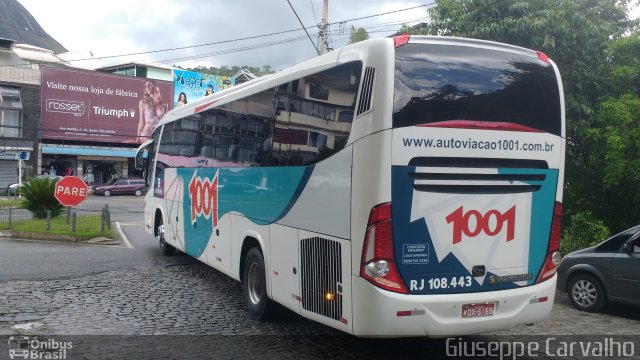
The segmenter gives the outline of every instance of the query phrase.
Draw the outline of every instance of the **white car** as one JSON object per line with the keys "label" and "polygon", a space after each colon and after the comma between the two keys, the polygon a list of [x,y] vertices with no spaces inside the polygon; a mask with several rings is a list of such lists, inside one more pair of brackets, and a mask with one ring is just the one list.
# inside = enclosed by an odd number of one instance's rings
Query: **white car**
{"label": "white car", "polygon": [[[7,186],[6,191],[7,195],[15,195],[17,194],[17,190],[19,186],[19,183],[15,182],[17,183],[12,183]],[[61,176],[51,175],[39,175],[34,178],[48,178],[56,180],[56,181],[62,179],[62,177]],[[29,180],[24,180],[27,181]]]}

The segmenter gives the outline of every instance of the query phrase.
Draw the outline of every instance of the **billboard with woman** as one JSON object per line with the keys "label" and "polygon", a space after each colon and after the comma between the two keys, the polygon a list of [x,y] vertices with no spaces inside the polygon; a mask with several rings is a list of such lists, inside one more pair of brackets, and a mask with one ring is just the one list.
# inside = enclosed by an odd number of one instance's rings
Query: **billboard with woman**
{"label": "billboard with woman", "polygon": [[235,85],[235,78],[227,77],[177,69],[173,69],[174,89],[174,98],[173,107],[181,106],[187,103],[228,88]]}
{"label": "billboard with woman", "polygon": [[167,112],[173,108],[171,82],[73,69],[42,67],[41,95],[42,133],[44,139],[56,139],[121,143],[139,143],[144,142],[159,119]]}

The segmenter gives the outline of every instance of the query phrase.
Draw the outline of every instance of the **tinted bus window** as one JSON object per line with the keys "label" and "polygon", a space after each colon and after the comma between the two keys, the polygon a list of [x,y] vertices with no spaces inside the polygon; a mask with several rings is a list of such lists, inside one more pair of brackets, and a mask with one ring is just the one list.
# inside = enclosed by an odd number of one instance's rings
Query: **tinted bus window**
{"label": "tinted bus window", "polygon": [[394,128],[452,120],[461,120],[503,122],[515,123],[556,135],[561,135],[561,106],[557,80],[552,66],[535,58],[507,52],[459,46],[420,44],[407,44],[396,49],[395,87],[393,123]]}

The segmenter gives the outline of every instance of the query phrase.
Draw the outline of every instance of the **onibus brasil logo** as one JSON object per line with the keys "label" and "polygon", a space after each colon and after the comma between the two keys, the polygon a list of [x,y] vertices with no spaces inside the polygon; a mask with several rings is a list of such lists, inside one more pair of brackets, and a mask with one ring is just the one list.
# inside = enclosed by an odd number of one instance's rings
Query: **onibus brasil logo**
{"label": "onibus brasil logo", "polygon": [[70,341],[57,341],[54,339],[43,340],[26,336],[10,336],[8,340],[9,350],[9,359],[16,359],[67,359],[67,350],[73,349],[73,343]]}

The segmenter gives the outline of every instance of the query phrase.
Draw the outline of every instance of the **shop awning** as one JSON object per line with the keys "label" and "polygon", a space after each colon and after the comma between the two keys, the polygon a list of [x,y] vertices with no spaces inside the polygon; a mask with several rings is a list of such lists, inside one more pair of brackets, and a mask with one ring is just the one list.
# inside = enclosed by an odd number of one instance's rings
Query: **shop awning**
{"label": "shop awning", "polygon": [[[59,154],[70,155],[93,156],[120,157],[135,158],[136,153],[136,149],[128,150],[106,149],[84,148],[58,147],[59,146],[42,146],[42,154]],[[145,157],[147,156],[147,152],[145,150]]]}

